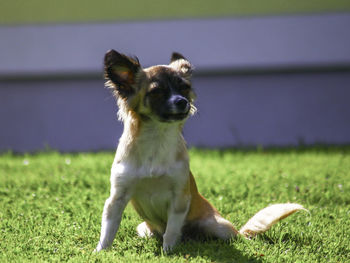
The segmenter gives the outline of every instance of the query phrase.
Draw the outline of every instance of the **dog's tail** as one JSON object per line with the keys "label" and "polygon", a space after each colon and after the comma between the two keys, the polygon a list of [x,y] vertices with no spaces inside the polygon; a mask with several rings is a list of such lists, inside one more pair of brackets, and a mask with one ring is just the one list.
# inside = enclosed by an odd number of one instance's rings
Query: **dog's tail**
{"label": "dog's tail", "polygon": [[261,210],[257,213],[240,229],[239,233],[244,236],[248,238],[252,237],[258,234],[266,231],[273,225],[282,219],[300,210],[308,211],[302,205],[294,203],[287,203],[283,204],[277,204],[271,205]]}

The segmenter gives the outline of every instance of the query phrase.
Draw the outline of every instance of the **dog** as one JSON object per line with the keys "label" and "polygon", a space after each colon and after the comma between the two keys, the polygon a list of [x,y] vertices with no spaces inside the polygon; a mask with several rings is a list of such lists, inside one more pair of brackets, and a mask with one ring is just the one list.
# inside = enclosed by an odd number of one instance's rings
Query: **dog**
{"label": "dog", "polygon": [[138,235],[142,237],[158,235],[163,237],[163,250],[167,252],[171,251],[180,239],[184,230],[226,240],[238,236],[249,238],[268,229],[281,219],[299,210],[305,210],[302,205],[289,203],[272,205],[262,210],[252,217],[239,231],[216,210],[198,191],[195,180],[190,170],[188,154],[185,141],[182,135],[182,127],[187,119],[197,111],[194,105],[195,94],[191,86],[191,78],[193,67],[185,57],[178,53],[173,53],[169,64],[152,66],[147,68],[142,68],[137,57],[127,56],[111,49],[104,56],[104,73],[107,81],[106,86],[114,90],[119,108],[118,114],[119,118],[124,124],[124,130],[119,142],[111,170],[110,185],[111,183],[110,196],[106,201],[103,209],[100,239],[95,251],[99,251],[110,247],[118,230],[121,220],[123,211],[129,201],[144,221],[137,228]]}

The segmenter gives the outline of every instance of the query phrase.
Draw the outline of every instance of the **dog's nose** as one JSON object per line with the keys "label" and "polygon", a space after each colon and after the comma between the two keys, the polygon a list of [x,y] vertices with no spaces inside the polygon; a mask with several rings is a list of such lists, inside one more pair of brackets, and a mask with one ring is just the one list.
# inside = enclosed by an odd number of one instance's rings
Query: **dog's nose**
{"label": "dog's nose", "polygon": [[181,111],[185,111],[187,109],[188,105],[188,100],[182,97],[179,97],[175,99],[174,104],[176,105],[177,109]]}

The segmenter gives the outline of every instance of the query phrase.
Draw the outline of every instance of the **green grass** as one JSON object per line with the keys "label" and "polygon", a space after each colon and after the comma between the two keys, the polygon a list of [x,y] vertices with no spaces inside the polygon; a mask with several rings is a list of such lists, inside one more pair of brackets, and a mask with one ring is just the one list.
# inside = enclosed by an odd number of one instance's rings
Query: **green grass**
{"label": "green grass", "polygon": [[156,239],[141,239],[136,236],[135,228],[141,220],[129,205],[124,213],[121,226],[111,250],[96,254],[91,253],[98,242],[102,209],[109,190],[109,172],[114,153],[106,152],[97,153],[63,154],[49,152],[30,155],[17,155],[9,153],[0,155],[0,262],[170,262],[350,262],[350,147],[342,147],[316,147],[300,149],[240,150],[228,150],[220,151],[191,149],[191,166],[201,193],[209,199],[225,217],[240,228],[255,212],[271,203],[289,202],[297,202],[309,209],[310,213],[300,212],[284,220],[265,233],[252,240],[237,239],[226,242],[215,240],[192,240],[181,243],[170,256],[163,255],[161,248],[161,241]]}
{"label": "green grass", "polygon": [[58,1],[38,0],[2,0],[0,3],[0,24],[53,23],[69,23],[119,21],[132,20],[174,19],[231,16],[285,14],[315,13],[332,12],[350,12],[350,2],[347,0],[295,0],[291,1],[283,0],[218,0],[214,1],[208,0],[179,0],[175,1],[153,0],[142,1],[138,0],[119,1],[117,0],[102,0],[98,1],[92,0],[62,0]]}

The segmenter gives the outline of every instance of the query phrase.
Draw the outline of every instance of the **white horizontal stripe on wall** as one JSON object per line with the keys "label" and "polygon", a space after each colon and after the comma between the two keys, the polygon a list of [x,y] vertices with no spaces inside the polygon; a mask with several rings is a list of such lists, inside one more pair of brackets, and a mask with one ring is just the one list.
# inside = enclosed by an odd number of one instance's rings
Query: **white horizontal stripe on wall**
{"label": "white horizontal stripe on wall", "polygon": [[177,51],[188,57],[196,67],[198,71],[214,69],[239,69],[276,68],[326,66],[350,66],[350,14],[324,14],[318,15],[281,16],[229,18],[162,21],[134,22],[102,24],[29,25],[23,26],[0,26],[0,76],[17,75],[27,75],[91,73],[97,73],[102,71],[102,59],[105,51],[112,48],[125,53],[139,56],[142,65],[164,64],[168,63],[171,51]]}

